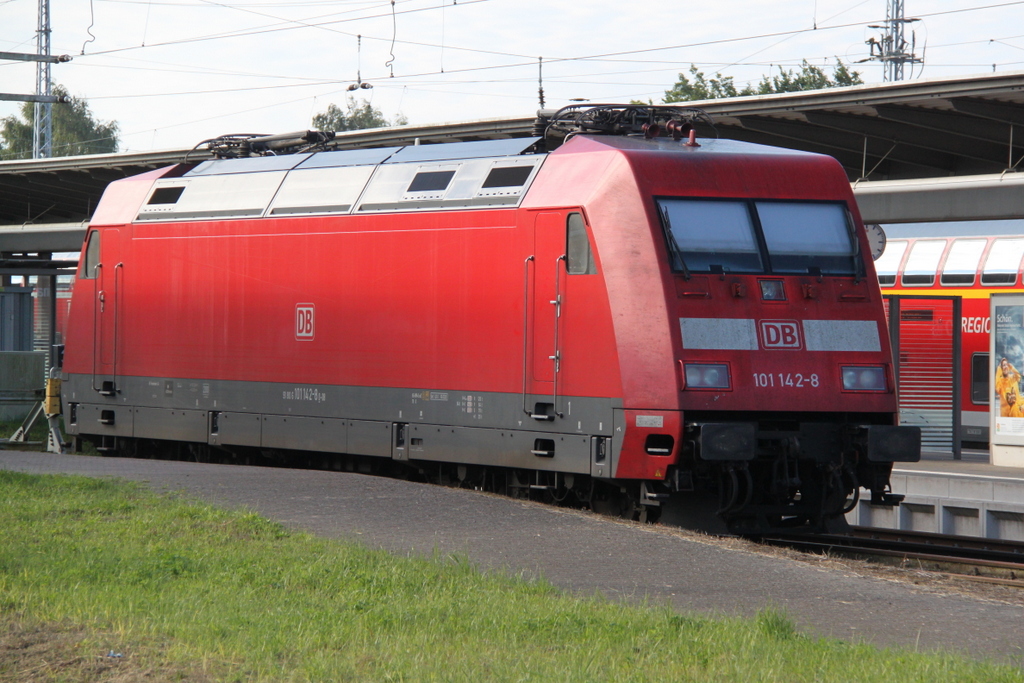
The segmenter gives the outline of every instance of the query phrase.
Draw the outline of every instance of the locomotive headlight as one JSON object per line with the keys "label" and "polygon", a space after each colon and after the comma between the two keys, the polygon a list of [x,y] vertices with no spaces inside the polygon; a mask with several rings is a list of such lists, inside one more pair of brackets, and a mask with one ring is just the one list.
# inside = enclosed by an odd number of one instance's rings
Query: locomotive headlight
{"label": "locomotive headlight", "polygon": [[685,384],[687,389],[728,389],[730,385],[728,368],[727,364],[711,364],[685,363],[684,368]]}
{"label": "locomotive headlight", "polygon": [[885,366],[844,366],[842,370],[843,388],[848,391],[887,391]]}
{"label": "locomotive headlight", "polygon": [[786,301],[786,296],[783,281],[779,280],[758,280],[761,291],[762,299],[766,301]]}

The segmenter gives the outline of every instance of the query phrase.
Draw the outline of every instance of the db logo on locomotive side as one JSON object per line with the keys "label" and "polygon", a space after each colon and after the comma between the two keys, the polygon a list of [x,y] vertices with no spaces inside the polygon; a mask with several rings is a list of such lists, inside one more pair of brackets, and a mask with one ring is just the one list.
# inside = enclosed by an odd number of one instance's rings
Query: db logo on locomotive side
{"label": "db logo on locomotive side", "polygon": [[798,321],[792,320],[760,320],[758,328],[762,349],[800,349],[804,347],[800,332],[800,325]]}
{"label": "db logo on locomotive side", "polygon": [[295,336],[296,340],[313,340],[315,331],[315,308],[313,303],[303,303],[301,304],[296,304],[295,315]]}

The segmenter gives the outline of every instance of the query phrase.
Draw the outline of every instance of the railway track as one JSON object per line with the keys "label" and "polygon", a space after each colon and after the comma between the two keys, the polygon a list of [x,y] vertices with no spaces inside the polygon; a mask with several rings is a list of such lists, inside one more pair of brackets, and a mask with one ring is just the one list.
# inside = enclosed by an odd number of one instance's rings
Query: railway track
{"label": "railway track", "polygon": [[762,537],[760,541],[766,544],[782,546],[810,553],[837,555],[878,562],[980,582],[1000,584],[1024,589],[1024,543],[969,537],[910,531],[890,530],[867,527],[853,527],[850,535],[835,535],[819,534]]}

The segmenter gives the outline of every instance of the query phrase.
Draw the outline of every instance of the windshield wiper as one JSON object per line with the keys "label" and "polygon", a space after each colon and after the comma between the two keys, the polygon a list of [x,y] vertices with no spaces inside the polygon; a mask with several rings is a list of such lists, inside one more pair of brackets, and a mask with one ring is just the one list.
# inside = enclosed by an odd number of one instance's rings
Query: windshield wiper
{"label": "windshield wiper", "polygon": [[674,255],[677,256],[683,272],[684,278],[688,281],[691,277],[689,270],[683,257],[682,251],[674,235],[666,205],[661,204],[659,208],[662,215],[666,230],[667,238]]}

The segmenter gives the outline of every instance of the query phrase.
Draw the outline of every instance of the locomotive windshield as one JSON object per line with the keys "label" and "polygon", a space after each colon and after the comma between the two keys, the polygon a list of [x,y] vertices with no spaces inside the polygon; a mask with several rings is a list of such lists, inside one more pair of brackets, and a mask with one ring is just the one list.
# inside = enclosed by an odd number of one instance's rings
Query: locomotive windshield
{"label": "locomotive windshield", "polygon": [[657,201],[668,243],[672,267],[675,272],[749,273],[857,275],[856,248],[846,207],[844,203],[661,198]]}

